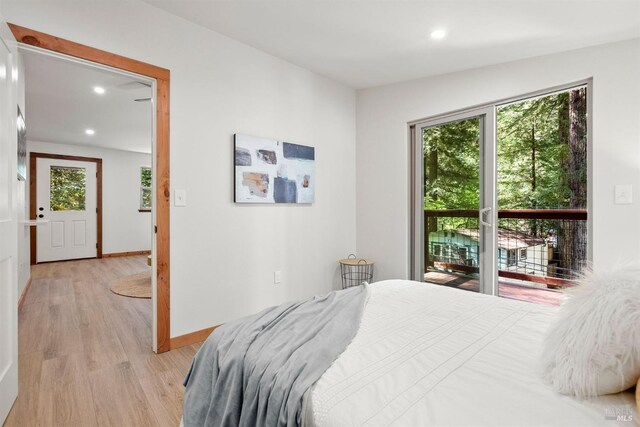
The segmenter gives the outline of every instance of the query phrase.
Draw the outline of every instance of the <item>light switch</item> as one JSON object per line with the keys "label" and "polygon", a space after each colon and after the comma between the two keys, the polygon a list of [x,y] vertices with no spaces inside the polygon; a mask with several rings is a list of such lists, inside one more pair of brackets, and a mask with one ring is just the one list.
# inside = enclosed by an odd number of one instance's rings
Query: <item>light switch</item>
{"label": "light switch", "polygon": [[632,185],[615,185],[615,204],[632,204]]}
{"label": "light switch", "polygon": [[177,190],[177,188],[174,192],[174,206],[179,207],[183,207],[187,205],[186,200],[186,190]]}

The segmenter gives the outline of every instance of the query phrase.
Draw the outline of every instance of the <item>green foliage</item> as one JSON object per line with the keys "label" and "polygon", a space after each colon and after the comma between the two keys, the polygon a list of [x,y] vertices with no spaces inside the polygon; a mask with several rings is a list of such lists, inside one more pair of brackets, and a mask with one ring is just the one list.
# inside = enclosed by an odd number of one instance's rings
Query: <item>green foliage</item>
{"label": "green foliage", "polygon": [[[581,88],[498,107],[496,112],[497,130],[497,196],[499,209],[586,209],[587,189],[587,127],[586,89]],[[476,118],[436,126],[423,130],[424,182],[424,209],[431,210],[478,210],[480,199],[479,166],[480,119]],[[527,219],[502,219],[498,221],[498,228],[517,230],[533,236],[544,237],[554,251],[556,274],[570,278],[586,258],[586,224],[582,221]],[[478,218],[442,217],[429,216],[425,226],[427,233],[443,230],[478,228]]]}
{"label": "green foliage", "polygon": [[[586,193],[586,156],[582,160],[570,159],[570,91],[502,106],[497,109],[497,150],[498,208],[503,209],[535,209],[572,208],[570,200],[579,191]],[[425,209],[462,209],[467,210],[479,208],[479,159],[480,119],[470,119],[424,129],[423,134]],[[428,226],[429,231],[474,227],[466,218],[439,218],[431,220]],[[521,228],[535,235],[557,234],[556,224],[533,220]],[[570,160],[574,166],[579,162],[574,176],[570,176],[569,168]],[[579,120],[586,120],[586,114]]]}
{"label": "green foliage", "polygon": [[563,115],[568,112],[568,92],[508,105],[497,109],[498,203],[500,209],[531,209],[568,208],[570,191],[566,183],[566,165],[569,147],[562,135],[569,135],[568,121]]}
{"label": "green foliage", "polygon": [[[425,177],[424,184],[425,193],[424,202],[425,209],[477,209],[480,202],[480,148],[479,144],[480,130],[480,121],[476,119],[470,119],[425,129],[422,135]],[[469,226],[467,218],[438,218],[438,229],[448,229],[465,228]]]}
{"label": "green foliage", "polygon": [[[503,106],[497,109],[497,156],[498,204],[500,209],[532,209],[569,208],[570,187],[567,183],[567,165],[569,153],[568,138],[569,128],[568,113],[569,93],[566,92]],[[470,119],[425,129],[423,133],[423,144],[425,171],[425,190],[424,209],[479,209],[479,119]],[[586,185],[586,163],[581,169],[583,185]]]}
{"label": "green foliage", "polygon": [[152,205],[152,189],[151,191],[152,183],[152,175],[151,168],[143,167],[141,170],[141,198],[140,209],[151,209]]}
{"label": "green foliage", "polygon": [[425,209],[473,209],[478,207],[479,201],[479,119],[471,119],[425,129],[423,133],[423,147],[425,158]]}
{"label": "green foliage", "polygon": [[51,167],[50,174],[50,207],[51,211],[84,211],[86,199],[86,168],[58,167]]}
{"label": "green foliage", "polygon": [[[425,209],[478,209],[479,205],[479,135],[480,123],[479,119],[470,119],[439,126],[428,128],[423,131],[423,147],[425,166],[425,192],[424,205]],[[469,227],[468,219],[462,218],[439,218],[438,223],[438,229],[452,229]]]}
{"label": "green foliage", "polygon": [[144,209],[151,209],[152,205],[152,193],[150,189],[142,189],[142,193],[141,208]]}
{"label": "green foliage", "polygon": [[141,168],[141,186],[147,188],[151,188],[152,184],[152,177],[151,168],[150,168],[145,167]]}

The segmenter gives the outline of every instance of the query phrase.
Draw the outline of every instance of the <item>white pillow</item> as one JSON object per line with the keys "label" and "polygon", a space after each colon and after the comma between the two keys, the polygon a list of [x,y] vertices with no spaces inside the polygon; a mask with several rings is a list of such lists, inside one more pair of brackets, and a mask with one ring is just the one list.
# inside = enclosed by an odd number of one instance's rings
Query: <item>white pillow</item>
{"label": "white pillow", "polygon": [[574,288],[568,291],[569,297],[561,308],[557,321],[549,327],[544,343],[541,362],[544,377],[558,392],[582,397],[616,393],[627,389],[634,385],[640,376],[640,263],[617,268],[611,271],[596,270],[585,273]]}

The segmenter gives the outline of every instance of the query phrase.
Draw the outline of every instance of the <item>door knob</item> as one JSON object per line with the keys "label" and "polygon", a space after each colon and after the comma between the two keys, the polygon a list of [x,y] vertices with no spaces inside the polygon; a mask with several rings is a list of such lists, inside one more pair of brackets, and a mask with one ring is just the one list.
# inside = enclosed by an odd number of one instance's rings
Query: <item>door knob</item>
{"label": "door knob", "polygon": [[38,216],[39,218],[43,218],[45,216],[43,214],[39,214]]}
{"label": "door knob", "polygon": [[39,207],[39,211],[43,211],[45,209],[43,207]]}
{"label": "door knob", "polygon": [[491,218],[490,221],[485,221],[485,214],[491,212],[493,208],[489,207],[486,207],[488,208],[481,209],[479,212],[479,219],[481,224],[487,227],[491,227],[493,224]]}

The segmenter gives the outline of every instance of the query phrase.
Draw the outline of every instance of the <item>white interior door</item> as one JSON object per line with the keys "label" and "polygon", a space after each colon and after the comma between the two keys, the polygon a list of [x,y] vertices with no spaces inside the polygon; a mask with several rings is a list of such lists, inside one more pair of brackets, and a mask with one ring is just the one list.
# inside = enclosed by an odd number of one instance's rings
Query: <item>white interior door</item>
{"label": "white interior door", "polygon": [[47,158],[37,158],[37,219],[49,221],[46,225],[37,227],[37,262],[44,262],[97,257],[97,163]]}
{"label": "white interior door", "polygon": [[12,53],[9,42],[12,38],[6,24],[0,20],[0,425],[4,422],[17,396],[18,390],[18,348],[17,333],[18,329],[17,312],[18,297],[17,292],[17,249],[18,245],[17,200],[17,131],[16,127],[17,111],[17,95],[15,73],[12,67]]}

